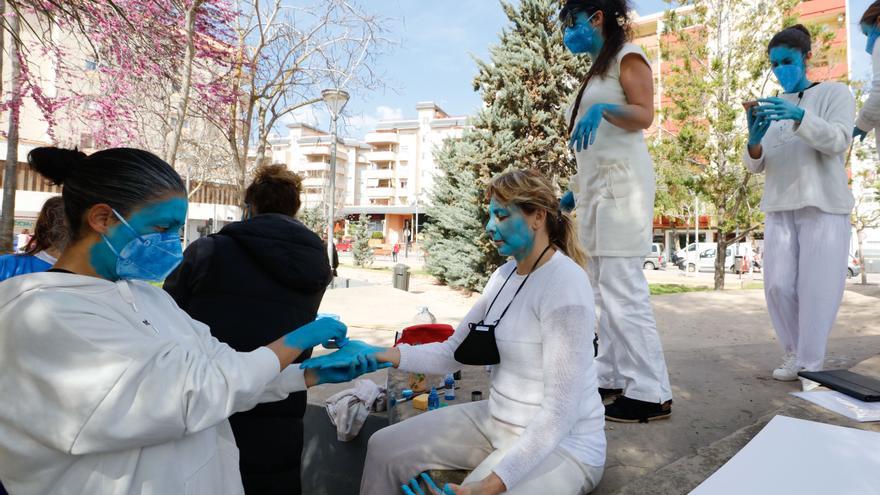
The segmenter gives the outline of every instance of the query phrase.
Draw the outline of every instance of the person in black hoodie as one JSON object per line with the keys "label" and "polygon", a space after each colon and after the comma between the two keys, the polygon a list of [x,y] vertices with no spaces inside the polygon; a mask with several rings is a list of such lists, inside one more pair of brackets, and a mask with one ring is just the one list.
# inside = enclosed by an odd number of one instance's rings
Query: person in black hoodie
{"label": "person in black hoodie", "polygon": [[[220,232],[198,240],[185,249],[183,264],[165,281],[164,288],[191,317],[208,325],[215,337],[239,351],[252,351],[315,319],[324,293],[331,280],[331,270],[322,239],[294,218],[300,207],[301,179],[282,165],[260,166],[245,194],[246,211],[243,220],[225,226]],[[243,484],[248,495],[301,494],[300,467],[303,444],[303,420],[306,404],[306,392],[298,392],[283,401],[261,404],[249,411],[235,414],[230,420],[240,453],[240,465]],[[305,352],[296,362],[309,358],[310,352]]]}

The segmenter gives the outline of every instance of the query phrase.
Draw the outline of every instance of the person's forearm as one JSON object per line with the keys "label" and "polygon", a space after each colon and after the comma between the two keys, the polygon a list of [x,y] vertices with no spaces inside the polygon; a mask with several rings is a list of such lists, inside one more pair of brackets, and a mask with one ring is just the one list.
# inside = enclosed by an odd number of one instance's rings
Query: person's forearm
{"label": "person's forearm", "polygon": [[275,353],[280,363],[280,369],[283,370],[302,354],[303,350],[296,347],[287,346],[284,342],[284,337],[283,337],[265,346]]}
{"label": "person's forearm", "polygon": [[619,105],[605,111],[604,116],[607,121],[617,127],[630,131],[636,131],[648,129],[652,125],[654,117],[654,112],[652,108],[646,108],[640,105],[627,104],[629,105]]}
{"label": "person's forearm", "polygon": [[381,363],[391,363],[394,368],[399,367],[400,361],[400,350],[395,347],[390,347],[392,348],[387,348],[381,352],[376,354],[377,361]]}

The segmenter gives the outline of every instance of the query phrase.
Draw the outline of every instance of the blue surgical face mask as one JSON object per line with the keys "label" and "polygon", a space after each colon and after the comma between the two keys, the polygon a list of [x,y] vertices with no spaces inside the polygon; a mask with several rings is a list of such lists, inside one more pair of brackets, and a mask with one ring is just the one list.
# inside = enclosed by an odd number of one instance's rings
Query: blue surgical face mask
{"label": "blue surgical face mask", "polygon": [[785,46],[778,46],[771,49],[769,53],[772,70],[779,83],[786,93],[792,93],[803,90],[810,85],[806,77],[805,55],[801,51]]}
{"label": "blue surgical face mask", "polygon": [[880,38],[880,28],[875,25],[870,25],[862,24],[861,27],[862,32],[867,36],[866,51],[869,55],[873,54],[874,47],[878,38]]}
{"label": "blue surgical face mask", "polygon": [[494,242],[500,254],[505,257],[512,256],[518,261],[526,258],[532,250],[535,240],[535,233],[528,225],[521,209],[515,206],[506,206],[499,203],[496,199],[492,197],[489,207],[489,221],[486,226],[487,232]]}
{"label": "blue surgical face mask", "polygon": [[115,275],[118,279],[129,280],[162,281],[180,264],[183,258],[181,242],[177,230],[140,234],[117,212],[113,209],[114,216],[135,236],[123,246],[121,250],[117,250],[106,236],[102,235],[103,240],[116,257]]}
{"label": "blue surgical face mask", "polygon": [[600,50],[603,43],[601,35],[598,31],[590,22],[595,14],[588,17],[583,12],[576,14],[576,20],[574,25],[565,28],[563,40],[566,47],[574,54],[581,54],[588,53],[595,56]]}

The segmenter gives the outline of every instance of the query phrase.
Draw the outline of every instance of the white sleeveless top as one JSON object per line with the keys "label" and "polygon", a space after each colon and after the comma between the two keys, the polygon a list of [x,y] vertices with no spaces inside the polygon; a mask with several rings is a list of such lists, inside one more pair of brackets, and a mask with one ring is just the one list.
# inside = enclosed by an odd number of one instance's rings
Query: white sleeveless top
{"label": "white sleeveless top", "polygon": [[[589,256],[615,256],[628,257],[643,256],[649,252],[652,239],[653,211],[655,188],[653,165],[642,131],[628,131],[617,127],[603,119],[598,129],[594,144],[581,152],[576,152],[577,172],[571,179],[571,189],[575,196],[579,237]],[[575,122],[579,121],[592,105],[602,103],[623,105],[628,103],[620,81],[620,63],[626,55],[635,54],[643,58],[650,67],[650,62],[638,45],[628,43],[623,46],[604,77],[593,77],[583,93]],[[574,106],[573,102],[566,112],[566,122],[569,122]]]}

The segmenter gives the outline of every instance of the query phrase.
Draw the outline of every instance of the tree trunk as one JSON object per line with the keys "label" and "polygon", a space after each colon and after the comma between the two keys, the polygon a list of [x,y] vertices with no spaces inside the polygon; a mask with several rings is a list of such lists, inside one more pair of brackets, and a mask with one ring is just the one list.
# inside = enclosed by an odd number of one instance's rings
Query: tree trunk
{"label": "tree trunk", "polygon": [[726,272],[725,268],[726,260],[726,250],[728,243],[724,237],[724,233],[720,228],[715,231],[718,238],[715,261],[714,272],[714,290],[724,290]]}
{"label": "tree trunk", "polygon": [[20,31],[19,17],[14,13],[7,18],[9,29],[12,34],[9,45],[9,52],[11,75],[10,98],[11,102],[7,135],[7,153],[4,171],[2,209],[0,216],[0,252],[12,252],[13,242],[15,210],[15,201],[17,185],[17,173],[21,95],[21,86],[20,47],[18,42]]}
{"label": "tree trunk", "polygon": [[857,229],[858,257],[861,270],[860,275],[861,284],[867,285],[867,268],[865,262],[864,249],[863,245],[864,233],[864,227],[858,228]]}
{"label": "tree trunk", "polygon": [[181,100],[177,110],[177,120],[176,125],[166,157],[166,161],[173,167],[175,163],[177,152],[184,126],[190,94],[192,75],[192,68],[195,55],[194,39],[195,33],[195,24],[196,12],[204,0],[196,0],[185,13],[185,23],[187,43],[183,67],[184,67],[183,78],[181,88]]}

